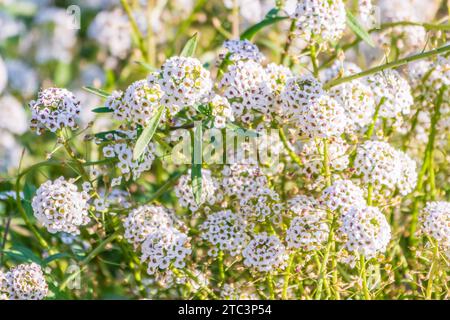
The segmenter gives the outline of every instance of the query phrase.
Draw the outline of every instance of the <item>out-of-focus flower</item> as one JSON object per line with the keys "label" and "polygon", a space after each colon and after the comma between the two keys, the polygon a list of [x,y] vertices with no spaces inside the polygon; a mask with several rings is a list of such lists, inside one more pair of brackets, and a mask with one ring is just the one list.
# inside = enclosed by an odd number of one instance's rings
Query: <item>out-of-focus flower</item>
{"label": "out-of-focus flower", "polygon": [[31,96],[35,94],[38,89],[39,85],[39,80],[38,75],[36,71],[21,60],[7,60],[6,65],[8,73],[8,77],[9,81],[8,84],[11,89],[15,92],[26,98]]}
{"label": "out-of-focus flower", "polygon": [[2,115],[0,118],[0,130],[5,130],[18,135],[22,134],[26,132],[28,127],[27,116],[24,109],[21,104],[17,99],[10,95],[5,95],[0,98],[0,114]]}

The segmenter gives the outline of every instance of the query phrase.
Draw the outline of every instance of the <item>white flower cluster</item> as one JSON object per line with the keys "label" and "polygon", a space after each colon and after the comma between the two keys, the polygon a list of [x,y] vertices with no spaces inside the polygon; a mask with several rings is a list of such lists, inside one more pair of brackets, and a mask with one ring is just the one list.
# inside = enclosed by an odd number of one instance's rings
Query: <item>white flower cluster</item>
{"label": "white flower cluster", "polygon": [[287,231],[286,240],[288,248],[295,249],[301,249],[305,251],[319,250],[326,241],[327,241],[329,233],[329,227],[326,220],[327,216],[327,212],[319,207],[318,203],[313,197],[297,196],[289,201],[289,210],[294,216]]}
{"label": "white flower cluster", "polygon": [[174,190],[179,202],[180,206],[188,209],[194,212],[199,210],[200,206],[204,204],[213,205],[222,200],[223,196],[218,183],[217,179],[213,177],[211,171],[206,169],[202,169],[202,191],[199,204],[196,203],[194,195],[192,190],[191,177],[191,172],[189,169],[188,173],[180,177],[178,184],[175,186]]}
{"label": "white flower cluster", "polygon": [[355,80],[335,87],[330,91],[330,95],[344,108],[346,116],[349,118],[351,127],[348,129],[353,129],[362,128],[371,123],[375,110],[375,97],[370,87],[361,81]]}
{"label": "white flower cluster", "polygon": [[257,62],[261,62],[264,60],[264,56],[260,52],[257,46],[253,44],[247,40],[229,40],[224,42],[223,46],[229,53],[229,59],[233,61],[244,60],[252,60]]}
{"label": "white flower cluster", "polygon": [[157,82],[157,75],[153,74],[148,77],[148,80],[140,80],[135,82],[129,86],[124,94],[119,91],[114,91],[107,99],[105,106],[113,110],[115,118],[120,121],[127,121],[133,124],[138,124],[145,127],[148,123],[155,115],[158,109],[163,92]]}
{"label": "white flower cluster", "polygon": [[214,119],[214,127],[220,129],[225,128],[227,121],[233,122],[234,118],[233,111],[227,99],[224,98],[218,95],[214,95],[209,104],[211,108]]}
{"label": "white flower cluster", "polygon": [[87,224],[90,220],[88,216],[88,211],[89,207],[87,202],[89,198],[88,194],[83,191],[79,192],[76,185],[61,177],[53,181],[48,180],[37,189],[36,194],[32,201],[32,206],[35,218],[51,233],[64,232],[76,235],[80,233],[79,227]]}
{"label": "white flower cluster", "polygon": [[5,116],[0,117],[0,130],[5,130],[11,133],[20,135],[26,132],[28,127],[27,116],[21,104],[14,96],[6,94],[0,97],[0,114]]}
{"label": "white flower cluster", "polygon": [[416,164],[409,156],[402,152],[395,149],[386,142],[376,141],[368,141],[358,147],[354,163],[355,171],[357,175],[361,175],[362,180],[364,184],[372,184],[375,190],[389,194],[397,188],[403,196],[409,193],[414,189],[417,181]]}
{"label": "white flower cluster", "polygon": [[345,248],[350,252],[356,255],[363,255],[368,259],[374,258],[377,255],[386,251],[387,246],[391,238],[391,234],[390,227],[385,217],[377,207],[367,207],[363,206],[361,207],[354,207],[344,212],[341,218],[342,225],[339,230],[344,235],[345,241]]}
{"label": "white flower cluster", "polygon": [[133,245],[135,249],[146,239],[148,235],[156,231],[160,228],[169,228],[175,225],[175,214],[173,211],[161,206],[151,205],[144,205],[146,206],[141,206],[131,211],[128,215],[124,222],[125,233],[124,236],[127,241]]}
{"label": "white flower cluster", "polygon": [[274,235],[269,235],[264,232],[255,235],[255,236],[249,243],[242,253],[244,260],[244,264],[248,267],[254,268],[260,272],[268,272],[278,268],[284,268],[287,258],[286,249],[279,239]]}
{"label": "white flower cluster", "polygon": [[229,165],[225,165],[222,171],[222,180],[219,182],[226,196],[235,197],[242,203],[249,201],[258,191],[267,187],[267,179],[262,172],[260,167],[256,165],[247,165],[239,163],[233,163]]}
{"label": "white flower cluster", "polygon": [[368,84],[371,88],[376,98],[376,103],[378,104],[382,103],[380,107],[379,114],[379,118],[392,118],[400,121],[403,115],[408,115],[413,104],[413,99],[409,83],[395,70],[385,70],[385,71],[377,73],[368,77],[366,80]]}
{"label": "white flower cluster", "polygon": [[1,56],[0,57],[0,94],[2,93],[6,86],[8,82],[8,73],[4,62]]}
{"label": "white flower cluster", "polygon": [[111,11],[100,11],[94,19],[89,27],[88,32],[89,37],[96,40],[97,43],[102,47],[108,50],[112,56],[121,59],[125,59],[131,49],[132,44],[131,27],[128,18],[121,9],[115,9]]}
{"label": "white flower cluster", "polygon": [[210,77],[210,73],[203,67],[200,61],[194,58],[174,56],[164,62],[161,69],[159,84],[164,92],[163,100],[163,104],[168,106],[187,107],[195,105],[204,98],[208,96],[212,89],[212,81]]}
{"label": "white flower cluster", "polygon": [[297,6],[292,18],[296,20],[297,34],[309,42],[323,41],[326,42],[331,42],[338,41],[343,35],[346,25],[346,14],[344,2],[341,0],[301,0],[297,2]]}
{"label": "white flower cluster", "polygon": [[184,259],[192,252],[189,243],[189,239],[187,235],[172,227],[167,228],[161,227],[147,236],[141,247],[142,251],[141,261],[145,261],[148,262],[148,266],[147,271],[151,276],[161,270],[165,270],[169,268],[172,263],[175,268],[185,268],[185,263]]}
{"label": "white flower cluster", "polygon": [[22,61],[20,60],[7,60],[6,66],[8,73],[8,85],[13,91],[18,92],[25,97],[29,97],[35,94],[38,89],[39,81],[38,75],[36,71],[31,67]]}
{"label": "white flower cluster", "polygon": [[4,130],[0,130],[0,173],[9,172],[13,167],[17,167],[21,157],[22,152],[22,148],[17,142],[14,136],[10,133]]}
{"label": "white flower cluster", "polygon": [[140,248],[142,252],[141,259],[142,262],[147,262],[148,266],[147,270],[148,274],[153,275],[162,270],[168,269],[171,264],[177,268],[183,268],[185,264],[184,258],[191,253],[188,236],[176,228],[182,224],[176,219],[174,211],[168,209],[160,206],[150,205],[145,205],[131,211],[124,222],[125,232],[125,239],[137,249]]}
{"label": "white flower cluster", "polygon": [[421,229],[422,233],[436,240],[438,244],[446,250],[450,250],[450,203],[443,201],[437,201],[435,202],[428,202],[420,217],[421,223],[422,224]]}
{"label": "white flower cluster", "polygon": [[320,200],[320,202],[330,210],[335,211],[341,210],[341,212],[347,211],[352,207],[360,207],[365,206],[366,202],[364,195],[364,191],[359,187],[355,185],[352,181],[348,180],[340,180],[333,183],[333,185],[325,189],[322,193]]}
{"label": "white flower cluster", "polygon": [[376,16],[376,8],[372,2],[372,0],[359,0],[358,2],[359,12],[359,16],[364,26],[368,29],[372,29],[375,25],[377,17]]}
{"label": "white flower cluster", "polygon": [[[323,170],[323,158],[324,146],[322,140],[317,143],[313,140],[309,140],[304,144],[301,152],[299,155],[304,165],[301,169],[302,173],[309,175],[307,176],[320,174]],[[328,147],[328,154],[330,167],[337,171],[342,171],[348,167],[349,161],[347,152],[350,146],[340,137],[336,137],[329,140]]]}
{"label": "white flower cluster", "polygon": [[[206,221],[201,224],[200,229],[202,232],[201,237],[219,249],[227,252],[233,256],[238,255],[247,242],[246,223],[242,218],[230,210],[225,210],[217,212],[208,215]],[[214,250],[208,254],[215,256],[218,251]]]}
{"label": "white flower cluster", "polygon": [[133,180],[137,180],[143,172],[150,170],[156,154],[156,145],[153,143],[149,143],[146,147],[142,155],[139,159],[133,159],[133,153],[134,143],[131,142],[136,138],[136,131],[119,131],[115,134],[113,134],[113,143],[108,145],[103,148],[103,155],[107,158],[117,158],[118,162],[116,166],[125,177],[127,178],[131,177]]}
{"label": "white flower cluster", "polygon": [[10,271],[5,273],[0,272],[0,300],[42,300],[48,295],[48,286],[41,268],[38,264],[34,263],[30,264],[22,264],[16,267],[10,269]]}
{"label": "white flower cluster", "polygon": [[38,93],[38,99],[30,102],[29,105],[32,114],[31,125],[31,129],[36,131],[39,136],[45,129],[55,132],[59,129],[66,127],[73,129],[77,128],[76,120],[80,113],[81,112],[80,103],[71,92],[65,89],[57,88],[48,88]]}

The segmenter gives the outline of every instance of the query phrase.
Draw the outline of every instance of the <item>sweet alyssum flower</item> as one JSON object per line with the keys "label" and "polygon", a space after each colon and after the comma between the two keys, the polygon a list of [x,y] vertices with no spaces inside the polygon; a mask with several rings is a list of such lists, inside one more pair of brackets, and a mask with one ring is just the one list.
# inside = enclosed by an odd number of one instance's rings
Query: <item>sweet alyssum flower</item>
{"label": "sweet alyssum flower", "polygon": [[26,132],[28,127],[27,116],[21,104],[14,96],[10,95],[5,95],[0,98],[0,114],[5,115],[0,118],[0,130],[5,130],[11,133],[20,135]]}
{"label": "sweet alyssum flower", "polygon": [[0,272],[0,300],[42,300],[48,295],[48,286],[41,268],[38,264],[34,263],[30,264],[22,264],[16,267],[11,268],[10,272],[4,273]]}
{"label": "sweet alyssum flower", "polygon": [[66,89],[56,88],[49,88],[38,92],[38,99],[30,102],[29,105],[32,115],[30,128],[35,131],[39,136],[43,131],[47,130],[54,132],[65,127],[73,129],[77,128],[76,120],[79,115],[81,110],[80,103],[71,92]]}
{"label": "sweet alyssum flower", "polygon": [[330,210],[335,211],[339,210],[343,211],[348,210],[353,207],[361,207],[365,205],[366,201],[364,197],[364,192],[361,188],[357,186],[350,180],[338,180],[329,187],[324,190],[320,198],[320,202]]}
{"label": "sweet alyssum flower", "polygon": [[450,250],[450,203],[443,201],[435,201],[433,202],[428,202],[422,213],[420,217],[421,225],[421,230],[423,234],[428,236],[437,241],[438,245],[442,247],[446,250]]}
{"label": "sweet alyssum flower", "polygon": [[254,236],[242,253],[244,260],[244,264],[249,267],[254,268],[260,272],[268,272],[278,268],[283,268],[287,257],[286,251],[284,246],[278,238],[274,235],[269,235],[266,233],[259,233]]}
{"label": "sweet alyssum flower", "polygon": [[36,192],[36,194],[32,201],[32,206],[35,218],[51,233],[64,232],[76,235],[80,233],[79,227],[87,224],[91,220],[88,216],[88,210],[89,206],[87,202],[89,198],[88,194],[83,191],[78,191],[77,186],[61,177],[53,181],[49,180],[40,186]]}
{"label": "sweet alyssum flower", "polygon": [[341,219],[342,224],[339,230],[345,236],[345,248],[356,256],[363,255],[368,259],[373,258],[380,253],[384,253],[391,238],[391,232],[390,227],[385,217],[378,208],[362,206],[360,207],[353,207],[342,214]]}
{"label": "sweet alyssum flower", "polygon": [[252,60],[258,62],[262,62],[264,57],[259,50],[258,47],[246,39],[244,40],[229,40],[224,42],[223,47],[228,51],[229,55],[229,59],[233,61],[244,60]]}

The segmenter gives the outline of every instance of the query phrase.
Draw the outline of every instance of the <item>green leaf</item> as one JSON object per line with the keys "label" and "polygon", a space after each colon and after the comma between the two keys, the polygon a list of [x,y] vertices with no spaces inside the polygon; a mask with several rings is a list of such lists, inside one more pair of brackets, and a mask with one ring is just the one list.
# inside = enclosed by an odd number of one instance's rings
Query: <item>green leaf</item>
{"label": "green leaf", "polygon": [[54,74],[54,78],[55,84],[59,87],[64,87],[68,84],[72,77],[72,74],[71,65],[66,63],[60,62],[56,65],[56,69]]}
{"label": "green leaf", "polygon": [[106,92],[106,91],[89,86],[84,86],[83,89],[98,96],[105,98],[108,98],[110,95],[110,93]]}
{"label": "green leaf", "polygon": [[161,118],[162,115],[165,108],[164,106],[160,106],[158,109],[157,113],[155,115],[150,121],[148,125],[143,131],[141,135],[139,137],[136,143],[135,147],[133,151],[133,157],[135,160],[139,158],[144,153],[145,149],[148,145],[153,137],[154,134],[160,122]]}
{"label": "green leaf", "polygon": [[97,113],[109,113],[113,112],[113,110],[107,107],[97,107],[92,110],[92,112]]}
{"label": "green leaf", "polygon": [[246,129],[243,128],[235,124],[231,123],[227,123],[226,126],[227,129],[237,132],[240,135],[244,135],[250,137],[258,137],[260,134],[257,132],[252,130]]}
{"label": "green leaf", "polygon": [[135,63],[143,67],[148,71],[150,72],[154,72],[158,70],[153,66],[148,63],[141,61],[135,61]]}
{"label": "green leaf", "polygon": [[370,35],[369,34],[359,22],[356,18],[351,12],[347,10],[346,12],[347,16],[347,22],[348,26],[352,29],[352,31],[364,41],[372,47],[376,47]]}
{"label": "green leaf", "polygon": [[64,258],[69,257],[71,256],[67,253],[57,253],[48,257],[43,260],[43,264],[46,265],[56,260],[58,260]]}
{"label": "green leaf", "polygon": [[34,254],[32,250],[23,246],[16,245],[9,249],[4,251],[5,254],[12,259],[16,261],[23,262],[34,262],[40,265],[44,264],[43,263],[42,259],[41,259],[35,254]]}
{"label": "green leaf", "polygon": [[266,27],[279,22],[285,20],[289,18],[284,16],[280,17],[269,16],[260,22],[250,27],[246,30],[240,36],[241,40],[246,40],[244,39],[250,40],[261,30]]}
{"label": "green leaf", "polygon": [[192,184],[192,189],[195,201],[198,206],[201,202],[202,188],[202,142],[203,134],[202,125],[197,125],[194,129],[194,144],[192,158],[191,178]]}
{"label": "green leaf", "polygon": [[196,32],[187,42],[182,50],[180,54],[180,56],[185,57],[190,57],[194,56],[196,49],[198,41],[198,35]]}

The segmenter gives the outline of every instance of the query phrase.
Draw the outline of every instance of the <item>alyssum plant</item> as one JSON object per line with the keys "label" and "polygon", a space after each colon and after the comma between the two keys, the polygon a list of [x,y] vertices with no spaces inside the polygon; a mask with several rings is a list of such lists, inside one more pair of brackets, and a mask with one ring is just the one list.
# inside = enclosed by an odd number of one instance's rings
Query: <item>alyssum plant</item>
{"label": "alyssum plant", "polygon": [[[264,20],[243,32],[240,39],[226,41],[215,65],[204,65],[195,56],[199,36],[192,36],[179,55],[168,58],[158,69],[146,64],[148,76],[131,84],[123,91],[106,92],[95,88],[84,88],[105,100],[103,106],[95,109],[116,126],[113,130],[84,134],[90,127],[78,129],[81,102],[68,89],[52,87],[43,89],[29,105],[32,114],[31,129],[37,134],[53,132],[57,149],[65,149],[66,159],[51,153],[47,159],[19,171],[9,205],[17,211],[38,244],[42,260],[16,266],[0,274],[0,298],[25,299],[99,297],[103,287],[119,286],[132,298],[237,299],[443,299],[449,296],[450,210],[448,182],[448,162],[450,61],[445,36],[448,25],[387,24],[368,31],[347,11],[342,0],[300,0],[291,16],[285,16],[282,10],[273,10]],[[420,53],[394,54],[394,59],[364,70],[345,60],[345,51],[364,41],[374,46],[371,33],[380,32],[380,39],[392,46],[406,28],[431,29],[431,39]],[[279,62],[269,62],[250,40],[263,28],[289,20],[290,28]],[[26,176],[44,167],[50,167],[55,174],[31,193],[27,189]],[[182,162],[175,162],[173,149],[179,148],[181,139],[190,151]],[[304,49],[294,57],[289,49],[296,38],[304,42]],[[213,154],[219,140],[222,150],[214,161],[204,161],[203,153]],[[370,1],[360,1],[360,10],[370,18]],[[264,160],[254,148],[272,155]],[[348,27],[357,37],[343,37]],[[83,253],[74,254],[73,246],[85,248]],[[76,278],[87,285],[73,287]],[[89,153],[80,151],[83,145],[89,145]],[[212,138],[206,131],[222,132]],[[68,271],[73,264],[79,268],[74,272]]]}

